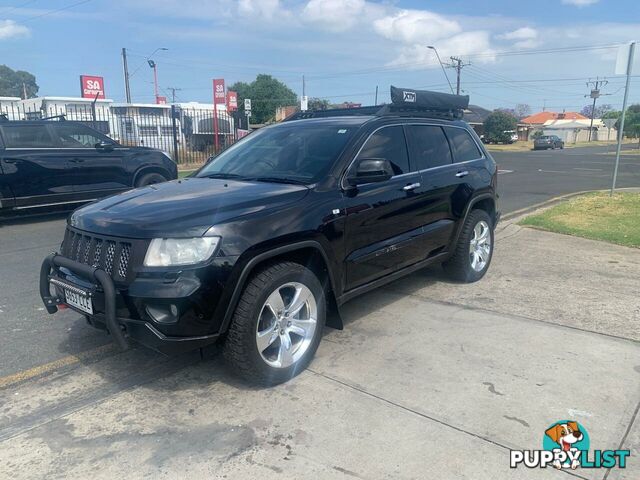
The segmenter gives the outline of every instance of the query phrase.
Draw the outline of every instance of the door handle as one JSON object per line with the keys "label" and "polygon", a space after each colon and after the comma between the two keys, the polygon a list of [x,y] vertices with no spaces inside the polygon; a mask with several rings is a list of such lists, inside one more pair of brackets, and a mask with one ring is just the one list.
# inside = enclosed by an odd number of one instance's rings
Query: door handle
{"label": "door handle", "polygon": [[22,162],[22,160],[16,159],[4,159],[3,161],[8,164],[17,164]]}
{"label": "door handle", "polygon": [[403,190],[406,191],[411,191],[415,189],[420,187],[422,185],[418,182],[410,184],[409,184],[403,187]]}
{"label": "door handle", "polygon": [[461,178],[467,176],[469,173],[470,172],[465,170],[463,171],[458,171],[455,175],[456,177]]}
{"label": "door handle", "polygon": [[69,161],[69,162],[74,163],[81,163],[85,161],[84,159],[72,159],[70,160]]}

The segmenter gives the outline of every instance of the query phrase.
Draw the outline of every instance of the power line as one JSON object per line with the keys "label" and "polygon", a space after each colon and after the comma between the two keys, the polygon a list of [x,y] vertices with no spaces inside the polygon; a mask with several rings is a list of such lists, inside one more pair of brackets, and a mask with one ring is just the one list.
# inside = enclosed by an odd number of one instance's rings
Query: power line
{"label": "power line", "polygon": [[84,0],[56,9],[45,12],[34,16],[28,17],[25,19],[21,20],[21,23],[25,23],[29,21],[37,19],[53,14],[70,9],[77,6],[88,3],[93,0]]}

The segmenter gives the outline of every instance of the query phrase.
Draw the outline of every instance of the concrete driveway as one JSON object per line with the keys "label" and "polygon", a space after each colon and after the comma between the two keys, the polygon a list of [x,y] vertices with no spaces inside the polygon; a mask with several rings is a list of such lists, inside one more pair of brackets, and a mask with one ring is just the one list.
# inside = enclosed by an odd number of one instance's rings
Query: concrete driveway
{"label": "concrete driveway", "polygon": [[[322,478],[418,479],[431,478],[499,479],[504,478],[591,478],[636,479],[640,474],[640,429],[637,417],[640,397],[640,310],[637,293],[640,286],[640,251],[510,226],[501,230],[490,275],[474,286],[446,283],[437,268],[418,273],[345,305],[345,330],[327,330],[311,369],[284,385],[269,389],[254,389],[227,374],[216,351],[202,361],[197,354],[169,359],[138,348],[121,354],[107,346],[98,357],[87,356],[33,380],[6,385],[0,394],[0,475],[9,478]],[[560,419],[575,419],[587,428],[594,449],[632,449],[627,470],[580,469],[571,471],[509,469],[509,449],[540,449],[545,428]]]}

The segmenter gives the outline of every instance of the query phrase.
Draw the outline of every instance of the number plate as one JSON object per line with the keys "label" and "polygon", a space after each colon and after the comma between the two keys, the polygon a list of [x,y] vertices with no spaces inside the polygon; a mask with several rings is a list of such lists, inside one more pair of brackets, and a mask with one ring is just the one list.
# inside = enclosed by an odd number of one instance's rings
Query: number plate
{"label": "number plate", "polygon": [[64,287],[65,301],[68,305],[76,308],[84,312],[89,314],[93,314],[93,310],[91,298],[72,291]]}

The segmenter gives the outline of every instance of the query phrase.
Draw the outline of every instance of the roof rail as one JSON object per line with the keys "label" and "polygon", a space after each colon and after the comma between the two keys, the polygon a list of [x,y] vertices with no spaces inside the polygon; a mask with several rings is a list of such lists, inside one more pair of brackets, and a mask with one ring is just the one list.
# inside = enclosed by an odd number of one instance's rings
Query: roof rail
{"label": "roof rail", "polygon": [[454,120],[463,118],[464,111],[469,105],[469,96],[453,95],[439,92],[423,91],[412,89],[404,89],[391,86],[391,97],[392,103],[381,106],[367,106],[363,107],[297,112],[284,119],[285,121],[342,116],[375,116],[379,117],[390,116],[403,116],[433,118]]}

